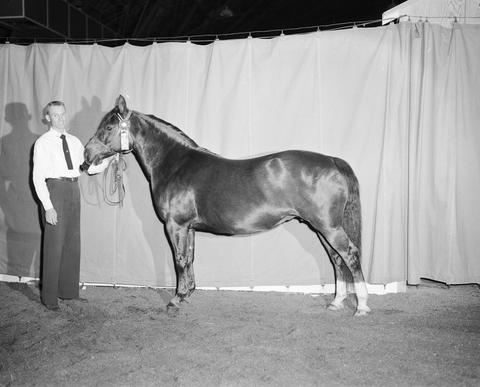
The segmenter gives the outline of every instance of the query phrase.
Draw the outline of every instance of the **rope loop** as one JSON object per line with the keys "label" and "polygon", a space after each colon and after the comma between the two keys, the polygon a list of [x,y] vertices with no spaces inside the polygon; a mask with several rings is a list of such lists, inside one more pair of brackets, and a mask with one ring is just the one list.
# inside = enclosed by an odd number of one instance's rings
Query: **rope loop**
{"label": "rope loop", "polygon": [[[116,205],[123,206],[123,202],[125,195],[125,189],[123,181],[123,173],[127,168],[127,164],[124,158],[121,154],[117,154],[114,158],[111,159],[107,167],[104,172],[103,178],[104,194],[104,200],[107,204],[112,206]],[[111,199],[117,192],[118,200]]]}

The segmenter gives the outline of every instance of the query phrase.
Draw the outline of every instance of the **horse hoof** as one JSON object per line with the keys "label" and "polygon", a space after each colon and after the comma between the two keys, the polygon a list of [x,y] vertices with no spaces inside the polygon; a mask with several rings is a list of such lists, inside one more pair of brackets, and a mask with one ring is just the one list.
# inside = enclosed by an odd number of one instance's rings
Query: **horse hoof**
{"label": "horse hoof", "polygon": [[371,311],[370,308],[367,307],[366,309],[357,309],[354,315],[356,317],[360,316],[364,316],[369,315],[367,314]]}
{"label": "horse hoof", "polygon": [[177,314],[180,308],[179,302],[175,299],[172,299],[167,305],[167,312],[170,314]]}
{"label": "horse hoof", "polygon": [[167,314],[171,316],[176,316],[179,312],[180,308],[177,306],[173,304],[169,303],[166,307],[167,311]]}
{"label": "horse hoof", "polygon": [[338,304],[331,302],[333,303],[328,304],[327,306],[327,310],[334,311],[338,311],[344,308],[344,305],[342,304]]}

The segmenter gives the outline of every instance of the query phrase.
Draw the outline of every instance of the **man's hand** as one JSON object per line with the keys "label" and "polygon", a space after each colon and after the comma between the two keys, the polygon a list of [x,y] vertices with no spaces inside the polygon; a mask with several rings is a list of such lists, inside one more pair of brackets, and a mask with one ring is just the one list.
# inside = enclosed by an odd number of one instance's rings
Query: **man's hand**
{"label": "man's hand", "polygon": [[54,208],[50,208],[52,209],[46,210],[45,214],[46,222],[52,225],[56,225],[57,223],[57,213],[55,209]]}
{"label": "man's hand", "polygon": [[81,172],[83,172],[87,171],[90,165],[91,164],[88,164],[85,160],[80,166],[80,168],[79,166]]}

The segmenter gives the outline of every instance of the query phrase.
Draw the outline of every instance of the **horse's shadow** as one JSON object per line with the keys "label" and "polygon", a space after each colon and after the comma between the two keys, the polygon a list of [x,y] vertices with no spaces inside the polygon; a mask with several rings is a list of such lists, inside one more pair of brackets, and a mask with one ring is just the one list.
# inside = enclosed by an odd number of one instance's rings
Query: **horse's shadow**
{"label": "horse's shadow", "polygon": [[[115,211],[127,212],[127,216],[133,224],[138,222],[142,225],[141,230],[134,229],[131,233],[137,233],[132,237],[142,239],[141,245],[154,252],[154,246],[158,236],[152,236],[151,228],[145,220],[150,214],[150,208],[145,209],[147,199],[134,196],[145,183],[143,173],[137,171],[138,167],[133,165],[137,163],[132,155],[124,155],[124,159],[127,164],[127,169],[123,176],[125,188],[125,196],[122,208],[118,207]],[[108,207],[107,200],[111,206],[118,201],[118,192],[122,188],[117,186],[117,190],[113,194],[113,173],[111,169],[92,176],[84,176],[80,181],[80,186],[82,193],[82,199],[87,205],[98,207],[98,212]],[[84,145],[95,132],[95,131],[106,112],[102,111],[102,104],[99,97],[93,96],[89,102],[85,97],[81,97],[81,110],[72,117],[69,124],[70,132],[79,138]],[[155,275],[159,278],[164,264],[158,259],[153,259]],[[159,221],[157,233],[163,233],[163,227]]]}
{"label": "horse's shadow", "polygon": [[83,145],[93,135],[101,119],[105,113],[101,108],[101,101],[98,96],[93,96],[90,103],[88,101],[85,97],[81,97],[81,110],[72,117],[69,123],[69,132],[79,138]]}
{"label": "horse's shadow", "polygon": [[132,212],[135,216],[142,226],[140,233],[144,240],[144,246],[150,250],[153,258],[153,264],[156,281],[156,285],[164,285],[171,281],[175,281],[175,278],[169,278],[169,273],[175,273],[171,251],[171,245],[165,233],[165,226],[158,216],[154,207],[152,193],[143,171],[134,156],[127,156],[128,168],[126,173],[128,182],[126,195],[131,195],[126,200],[131,203]]}
{"label": "horse's shadow", "polygon": [[[85,144],[95,131],[101,119],[105,113],[102,111],[100,97],[93,96],[90,103],[88,101],[85,97],[81,97],[81,110],[74,115],[72,117],[69,122],[69,132],[81,140],[82,144]],[[88,205],[100,206],[103,194],[100,182],[101,180],[97,174],[93,176],[89,176],[85,179],[80,179],[80,186],[82,198]]]}
{"label": "horse's shadow", "polygon": [[[322,284],[329,283],[334,283],[335,280],[334,275],[334,268],[326,251],[322,243],[314,230],[305,222],[292,220],[283,225],[284,229],[291,235],[292,235],[304,251],[313,257],[313,258],[318,270],[318,282]],[[326,272],[326,270],[331,270],[330,272]]]}

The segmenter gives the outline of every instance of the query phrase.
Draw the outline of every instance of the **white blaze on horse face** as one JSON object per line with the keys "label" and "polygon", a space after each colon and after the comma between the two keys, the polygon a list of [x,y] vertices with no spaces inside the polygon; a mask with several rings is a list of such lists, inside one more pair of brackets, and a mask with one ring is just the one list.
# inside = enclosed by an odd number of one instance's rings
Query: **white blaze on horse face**
{"label": "white blaze on horse face", "polygon": [[122,128],[120,132],[120,149],[123,151],[125,151],[129,150],[129,139],[128,132],[126,129]]}

